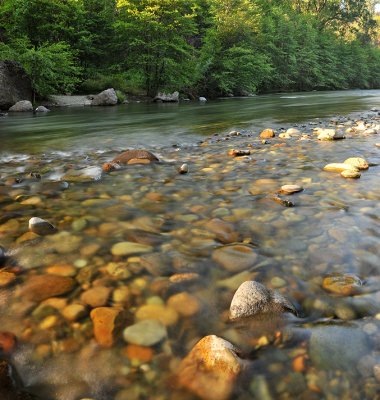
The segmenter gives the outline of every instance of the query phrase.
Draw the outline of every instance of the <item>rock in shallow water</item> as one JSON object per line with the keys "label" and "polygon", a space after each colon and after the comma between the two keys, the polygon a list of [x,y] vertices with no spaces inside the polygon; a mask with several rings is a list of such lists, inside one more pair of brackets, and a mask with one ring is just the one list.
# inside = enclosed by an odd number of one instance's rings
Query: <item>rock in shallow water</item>
{"label": "rock in shallow water", "polygon": [[281,188],[281,192],[285,194],[291,194],[296,193],[304,190],[303,189],[301,186],[293,184],[288,184],[290,185],[283,185]]}
{"label": "rock in shallow water", "polygon": [[346,170],[342,171],[340,175],[345,178],[350,179],[357,179],[361,177],[361,176],[360,172],[354,170],[348,169],[350,170]]}
{"label": "rock in shallow water", "polygon": [[230,306],[230,318],[231,320],[242,318],[252,317],[258,314],[269,313],[277,313],[290,312],[296,314],[296,310],[289,300],[286,299],[283,295],[276,291],[267,288],[261,284],[255,281],[247,281],[240,285],[240,286],[235,293]]}
{"label": "rock in shallow water", "polygon": [[137,345],[149,347],[157,344],[164,340],[166,336],[166,330],[164,326],[159,322],[155,320],[144,320],[128,327],[124,329],[123,333],[123,337],[126,342]]}
{"label": "rock in shallow water", "polygon": [[344,164],[348,164],[360,170],[365,170],[369,168],[369,164],[368,163],[365,159],[358,157],[351,157],[353,158],[346,159],[344,162]]}
{"label": "rock in shallow water", "polygon": [[319,132],[318,139],[323,141],[345,139],[345,136],[342,134],[344,133],[337,132],[333,129],[324,129]]}
{"label": "rock in shallow water", "polygon": [[325,278],[322,285],[324,289],[339,295],[348,296],[356,294],[361,288],[363,284],[360,278],[353,274],[335,274]]}
{"label": "rock in shallow water", "polygon": [[223,246],[215,250],[212,255],[212,259],[224,267],[227,271],[234,272],[239,272],[250,267],[254,265],[257,259],[257,255],[252,247],[244,244],[233,244],[229,245]]}
{"label": "rock in shallow water", "polygon": [[29,230],[39,235],[48,235],[53,234],[57,232],[57,229],[49,222],[43,219],[36,217],[34,217],[29,220]]}
{"label": "rock in shallow water", "polygon": [[214,335],[210,335],[205,337],[198,342],[187,356],[182,362],[179,368],[178,379],[179,384],[198,396],[205,400],[227,400],[232,393],[234,382],[244,367],[244,361],[239,358],[237,354],[238,350],[233,345],[227,341]]}
{"label": "rock in shallow water", "polygon": [[346,170],[355,171],[357,172],[359,170],[353,166],[349,164],[341,163],[329,163],[331,164],[327,164],[324,168],[324,170],[329,171],[337,172],[341,172]]}
{"label": "rock in shallow water", "polygon": [[339,323],[332,325],[320,325],[313,327],[310,342],[310,357],[315,367],[319,369],[352,371],[356,366],[361,357],[367,354],[369,350],[366,334],[359,328],[355,325],[346,323]]}
{"label": "rock in shallow water", "polygon": [[124,241],[126,242],[120,242],[113,245],[111,249],[111,253],[116,256],[122,256],[134,254],[151,252],[153,249],[153,247],[148,245],[140,244],[139,243]]}

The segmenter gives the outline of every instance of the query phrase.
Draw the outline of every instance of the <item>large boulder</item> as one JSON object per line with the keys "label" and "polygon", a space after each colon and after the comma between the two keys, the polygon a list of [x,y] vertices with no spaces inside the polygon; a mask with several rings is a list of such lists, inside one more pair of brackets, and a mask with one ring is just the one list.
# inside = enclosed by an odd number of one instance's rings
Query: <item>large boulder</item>
{"label": "large boulder", "polygon": [[180,92],[176,91],[171,94],[169,93],[158,93],[154,99],[154,101],[171,102],[178,102],[179,100],[179,93]]}
{"label": "large boulder", "polygon": [[117,95],[115,90],[112,88],[105,90],[95,96],[91,104],[93,106],[105,106],[116,105],[118,101]]}
{"label": "large boulder", "polygon": [[32,103],[28,100],[23,100],[19,101],[11,107],[9,109],[10,112],[31,112],[33,111],[33,107]]}
{"label": "large boulder", "polygon": [[7,109],[17,102],[23,99],[32,100],[32,89],[30,81],[25,72],[17,62],[8,60],[2,61],[0,59],[0,109]]}

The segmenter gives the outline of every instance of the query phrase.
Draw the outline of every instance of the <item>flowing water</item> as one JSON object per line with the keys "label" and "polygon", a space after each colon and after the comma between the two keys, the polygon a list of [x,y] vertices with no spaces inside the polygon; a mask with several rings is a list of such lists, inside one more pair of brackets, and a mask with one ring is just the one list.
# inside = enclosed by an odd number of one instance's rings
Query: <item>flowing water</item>
{"label": "flowing water", "polygon": [[[177,383],[182,361],[201,337],[215,334],[237,345],[250,368],[234,383],[232,399],[371,399],[380,397],[380,212],[379,168],[380,160],[379,136],[354,129],[342,141],[320,142],[313,130],[318,126],[342,131],[357,126],[357,117],[380,134],[377,113],[369,110],[380,105],[380,91],[358,91],[279,94],[196,103],[164,104],[131,104],[108,108],[81,108],[55,109],[44,115],[12,115],[0,118],[1,157],[0,182],[0,243],[7,255],[0,277],[0,331],[15,333],[18,344],[9,357],[26,389],[44,399],[69,400],[192,399],[197,397]],[[228,310],[234,293],[245,280],[254,280],[285,295],[297,309],[298,317],[269,316],[238,323],[228,321]],[[110,173],[103,173],[100,165],[113,159],[122,149],[145,148],[160,157],[160,164],[132,165]],[[123,340],[123,330],[145,319],[158,320],[164,327],[164,335],[151,346],[147,336],[161,333],[139,331],[142,346]],[[342,162],[350,157],[363,157],[371,166],[357,179],[344,179],[339,173],[322,170],[327,163]],[[94,333],[95,315],[93,309],[108,307],[119,315],[112,333]],[[73,286],[59,294],[47,285],[31,286],[30,282],[53,275],[67,277]],[[58,232],[41,237],[27,230],[30,217],[39,217],[54,223]],[[304,191],[291,195],[276,194],[283,184],[300,184]],[[263,128],[277,129],[276,137],[263,144],[259,134]],[[279,139],[277,134],[292,126],[301,131],[289,139]],[[235,158],[228,156],[228,149],[250,150],[250,155]],[[188,164],[190,173],[181,175],[176,171],[183,162]],[[240,253],[229,252],[232,243],[240,243]],[[237,136],[226,134],[233,130],[242,132]]]}

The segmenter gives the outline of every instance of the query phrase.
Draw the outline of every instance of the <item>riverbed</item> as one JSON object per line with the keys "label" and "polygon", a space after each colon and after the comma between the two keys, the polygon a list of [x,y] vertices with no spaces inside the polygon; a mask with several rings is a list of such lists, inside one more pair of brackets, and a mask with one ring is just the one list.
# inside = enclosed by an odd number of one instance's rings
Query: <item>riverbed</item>
{"label": "riverbed", "polygon": [[[54,109],[46,115],[13,115],[0,119],[1,150],[0,193],[0,243],[7,255],[0,279],[1,293],[0,330],[14,333],[18,343],[10,352],[10,361],[16,368],[26,389],[43,399],[72,400],[91,398],[96,400],[151,399],[197,399],[195,394],[177,383],[182,361],[200,339],[214,334],[233,343],[249,366],[232,387],[232,399],[373,399],[380,394],[380,351],[379,212],[380,200],[379,167],[380,161],[379,134],[380,91],[347,91],[281,94],[219,100],[205,103],[131,104],[108,108]],[[277,316],[240,323],[231,322],[228,316],[231,299],[242,282],[254,280],[286,296],[298,312],[296,317]],[[106,174],[100,167],[125,149],[141,148],[151,151],[160,159],[160,163],[134,164]],[[337,172],[324,171],[325,164],[342,162],[351,157],[362,157],[370,166],[358,179],[345,179]],[[112,309],[118,319],[108,341],[102,341],[94,330],[94,309]],[[58,229],[53,235],[38,235],[28,230],[28,220],[33,217],[44,218]],[[139,332],[140,344],[125,335],[125,330],[147,320],[159,322],[160,328]],[[215,255],[238,244],[246,249],[229,264]],[[345,135],[344,140],[318,141],[318,129],[332,129]],[[59,277],[66,289],[62,293],[50,291],[50,276]],[[278,193],[282,185],[297,184],[304,190],[290,195]],[[276,137],[265,139],[258,137],[264,128],[274,128]],[[160,334],[161,338],[150,346],[147,333]],[[332,278],[344,281],[343,290],[333,288]],[[177,169],[186,162],[189,172],[180,175]],[[287,138],[278,138],[290,128],[295,131]],[[231,157],[232,149],[242,152]],[[31,286],[40,280],[47,284]],[[249,263],[240,262],[251,256]]]}

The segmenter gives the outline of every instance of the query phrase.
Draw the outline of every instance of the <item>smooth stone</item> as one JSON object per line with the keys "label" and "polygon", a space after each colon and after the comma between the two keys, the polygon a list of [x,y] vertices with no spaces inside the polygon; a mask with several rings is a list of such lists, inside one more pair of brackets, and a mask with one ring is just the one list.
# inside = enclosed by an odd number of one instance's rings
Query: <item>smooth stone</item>
{"label": "smooth stone", "polygon": [[100,346],[108,348],[112,346],[115,342],[118,333],[125,319],[123,311],[118,308],[108,307],[98,307],[100,308],[95,308],[91,311],[90,316],[94,326],[94,335],[96,340]]}
{"label": "smooth stone", "polygon": [[146,254],[140,257],[140,262],[141,266],[147,270],[151,275],[158,276],[168,276],[172,274],[174,269],[172,265],[172,259],[168,255],[160,253],[152,253],[150,254]]}
{"label": "smooth stone", "polygon": [[212,254],[212,259],[219,264],[223,266],[223,268],[230,272],[239,272],[253,266],[257,260],[258,256],[252,247],[248,245],[242,244],[231,244],[219,248],[215,250]]}
{"label": "smooth stone", "polygon": [[169,298],[167,302],[168,306],[177,311],[181,315],[185,317],[191,316],[197,313],[201,309],[201,305],[198,299],[194,296],[186,292],[182,292],[174,295]]}
{"label": "smooth stone", "polygon": [[51,266],[46,268],[46,272],[49,274],[63,276],[71,277],[75,276],[77,272],[76,268],[70,265],[53,265]]}
{"label": "smooth stone", "polygon": [[47,274],[45,275],[37,275],[29,277],[27,281],[24,284],[21,289],[21,296],[28,300],[40,302],[50,297],[53,297],[65,294],[71,292],[75,286],[75,282],[72,278],[68,277],[52,275]]}
{"label": "smooth stone", "polygon": [[72,321],[77,321],[82,318],[88,315],[88,313],[86,307],[81,304],[71,304],[67,306],[62,310],[62,314],[67,320]]}
{"label": "smooth stone", "polygon": [[208,100],[204,97],[199,97],[199,101],[201,102],[205,102]]}
{"label": "smooth stone", "polygon": [[361,176],[360,172],[351,170],[345,170],[340,173],[340,174],[342,177],[350,179],[357,179],[361,177]]}
{"label": "smooth stone", "polygon": [[275,135],[274,131],[271,129],[267,129],[263,130],[260,134],[260,138],[266,139],[267,138],[273,138]]}
{"label": "smooth stone", "polygon": [[21,100],[16,103],[11,107],[10,107],[8,111],[13,112],[31,112],[33,111],[33,107],[32,103],[28,100]]}
{"label": "smooth stone", "polygon": [[111,249],[111,253],[116,256],[122,256],[135,254],[152,252],[153,251],[153,247],[148,245],[125,241],[126,242],[120,242],[113,245]]}
{"label": "smooth stone", "polygon": [[334,140],[345,139],[345,137],[343,133],[337,132],[333,129],[324,129],[320,131],[318,136],[318,140],[323,140],[321,141],[328,140]]}
{"label": "smooth stone", "polygon": [[29,230],[39,235],[48,235],[53,234],[57,232],[57,229],[49,222],[43,219],[36,217],[34,217],[29,220]]}
{"label": "smooth stone", "polygon": [[344,170],[358,171],[358,169],[349,164],[341,163],[329,163],[331,164],[327,164],[324,168],[324,170],[328,171],[339,172],[346,171]]}
{"label": "smooth stone", "polygon": [[213,218],[205,223],[204,228],[216,234],[216,238],[225,244],[231,243],[237,241],[239,236],[238,232],[236,232],[232,223],[224,221],[218,218]]}
{"label": "smooth stone", "polygon": [[252,317],[258,314],[269,313],[279,313],[290,312],[296,314],[296,310],[289,300],[286,299],[283,295],[276,291],[267,288],[261,284],[255,281],[247,281],[240,285],[240,286],[235,293],[231,302],[230,311],[230,319],[234,319]]}
{"label": "smooth stone", "polygon": [[49,109],[44,106],[38,106],[35,110],[35,112],[39,113],[43,113],[50,112],[50,109]]}
{"label": "smooth stone", "polygon": [[291,194],[296,193],[302,191],[303,191],[303,187],[302,187],[298,185],[292,184],[288,184],[290,185],[285,185],[281,186],[281,192],[285,194]]}
{"label": "smooth stone", "polygon": [[288,130],[287,128],[286,134],[291,135],[296,135],[300,134],[300,131],[297,129],[293,128],[289,128]]}
{"label": "smooth stone", "polygon": [[158,304],[145,304],[136,310],[135,317],[139,320],[155,320],[161,323],[165,326],[175,325],[178,320],[178,315],[177,311],[170,307]]}
{"label": "smooth stone", "polygon": [[123,337],[126,342],[136,345],[149,347],[157,344],[161,342],[165,339],[167,334],[165,326],[159,322],[155,320],[144,320],[128,327],[124,329],[123,333]]}
{"label": "smooth stone", "polygon": [[348,164],[358,169],[359,170],[365,170],[369,168],[369,164],[368,163],[365,159],[358,157],[351,157],[353,158],[349,158],[344,161],[344,164]]}
{"label": "smooth stone", "polygon": [[130,278],[131,274],[130,270],[128,268],[128,263],[124,262],[111,262],[107,264],[106,269],[109,274],[115,277],[117,277],[121,279],[126,279]]}
{"label": "smooth stone", "polygon": [[88,290],[81,294],[80,299],[83,303],[92,307],[100,307],[105,306],[112,291],[112,289],[107,287],[101,286],[97,286]]}
{"label": "smooth stone", "polygon": [[350,296],[356,294],[362,288],[363,284],[362,280],[354,274],[335,274],[324,278],[322,286],[324,289],[329,291],[333,293],[345,296]]}
{"label": "smooth stone", "polygon": [[354,324],[344,323],[337,323],[334,325],[330,324],[314,326],[311,330],[311,334],[309,352],[312,363],[317,369],[352,371],[356,366],[361,357],[365,355],[369,352],[369,348],[366,334]]}
{"label": "smooth stone", "polygon": [[291,135],[287,133],[280,133],[278,137],[281,139],[290,139],[291,137]]}
{"label": "smooth stone", "polygon": [[238,376],[243,369],[245,364],[237,355],[238,351],[232,344],[225,340],[214,335],[210,335],[205,337],[199,341],[181,363],[179,367],[178,378],[178,384],[204,400],[227,400],[230,396],[232,392],[234,384]]}
{"label": "smooth stone", "polygon": [[181,165],[178,169],[178,173],[181,174],[186,174],[190,171],[189,170],[188,164],[185,163]]}
{"label": "smooth stone", "polygon": [[157,157],[152,153],[148,151],[140,149],[136,149],[132,150],[129,150],[122,153],[115,157],[112,161],[112,163],[121,164],[128,164],[128,162],[134,159],[145,159],[150,161],[157,162],[159,161]]}

